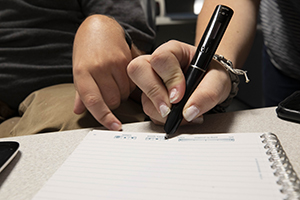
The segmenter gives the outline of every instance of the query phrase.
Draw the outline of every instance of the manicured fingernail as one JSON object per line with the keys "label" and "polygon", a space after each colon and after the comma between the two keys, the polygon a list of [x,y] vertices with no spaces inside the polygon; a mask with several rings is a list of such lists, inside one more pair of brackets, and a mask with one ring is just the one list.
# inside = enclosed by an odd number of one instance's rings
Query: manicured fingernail
{"label": "manicured fingernail", "polygon": [[170,100],[170,103],[172,103],[178,99],[178,90],[175,88],[173,88],[170,93],[170,98],[169,96]]}
{"label": "manicured fingernail", "polygon": [[118,123],[114,122],[113,124],[112,122],[111,129],[112,130],[118,131],[122,129],[122,125]]}
{"label": "manicured fingernail", "polygon": [[164,104],[159,105],[161,106],[159,107],[161,116],[164,118],[170,113],[170,109],[167,105],[163,103]]}
{"label": "manicured fingernail", "polygon": [[194,119],[195,119],[197,115],[198,115],[200,111],[199,110],[196,106],[194,106],[194,105],[186,109],[183,113],[183,115],[186,121],[190,122]]}

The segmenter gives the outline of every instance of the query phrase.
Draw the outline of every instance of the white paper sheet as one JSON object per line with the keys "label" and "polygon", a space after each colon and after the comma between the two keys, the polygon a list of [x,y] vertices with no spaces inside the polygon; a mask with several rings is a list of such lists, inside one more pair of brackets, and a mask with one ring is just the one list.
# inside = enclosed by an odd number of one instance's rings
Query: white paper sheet
{"label": "white paper sheet", "polygon": [[152,199],[182,199],[186,200],[199,199],[249,199],[253,200],[264,199],[283,199],[284,195],[280,193],[280,186],[276,184],[277,178],[273,174],[274,170],[270,166],[270,161],[260,137],[261,133],[215,134],[183,135],[166,141],[163,134],[127,132],[119,132],[92,130],[85,138],[54,175],[50,179],[37,194],[34,199],[111,199]]}

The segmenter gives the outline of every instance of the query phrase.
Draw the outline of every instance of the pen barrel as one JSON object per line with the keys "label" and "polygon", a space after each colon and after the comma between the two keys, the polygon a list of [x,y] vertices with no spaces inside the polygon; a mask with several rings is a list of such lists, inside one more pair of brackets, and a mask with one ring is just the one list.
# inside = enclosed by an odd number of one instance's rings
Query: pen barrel
{"label": "pen barrel", "polygon": [[191,64],[202,68],[202,69],[206,70],[218,46],[233,15],[233,10],[230,8],[226,6],[220,5],[218,5],[215,10],[208,24],[198,45],[195,55],[192,60]]}
{"label": "pen barrel", "polygon": [[[182,110],[184,106],[187,101],[198,85],[200,81],[204,76],[205,75],[205,71],[200,70],[194,67],[190,66],[185,76],[186,78],[186,88],[185,93],[182,99],[179,103],[175,104],[172,106],[172,110],[175,109],[180,109]],[[183,114],[179,115],[182,116],[182,115]]]}
{"label": "pen barrel", "polygon": [[173,105],[165,124],[164,128],[166,132],[168,137],[175,133],[183,118],[182,112],[185,105],[189,98],[192,94],[204,76],[206,71],[219,44],[230,21],[233,14],[233,10],[226,6],[218,5],[215,10],[200,41],[195,54],[187,71],[185,75],[186,81],[186,90],[183,99],[178,103]]}
{"label": "pen barrel", "polygon": [[187,101],[194,91],[200,82],[203,78],[206,72],[206,71],[200,69],[192,66],[191,65],[188,69],[188,70],[185,75],[186,81],[186,90],[183,99],[182,98],[181,102],[187,102]]}
{"label": "pen barrel", "polygon": [[172,110],[169,115],[165,124],[165,131],[170,134],[173,134],[177,129],[183,119],[182,111],[187,101],[198,85],[200,81],[204,76],[205,75],[205,71],[203,71],[197,68],[190,66],[187,71],[185,75],[186,79],[186,88],[185,93],[182,99],[179,103],[175,104],[172,106]]}

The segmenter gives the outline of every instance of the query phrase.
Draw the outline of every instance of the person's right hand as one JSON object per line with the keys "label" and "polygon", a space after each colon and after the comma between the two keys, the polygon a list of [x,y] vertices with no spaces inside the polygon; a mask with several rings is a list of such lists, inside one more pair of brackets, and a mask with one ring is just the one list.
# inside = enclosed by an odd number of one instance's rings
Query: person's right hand
{"label": "person's right hand", "polygon": [[[142,101],[144,112],[150,117],[152,121],[158,124],[164,124],[167,116],[171,109],[171,105],[179,102],[183,97],[185,90],[185,80],[184,73],[188,68],[196,50],[196,47],[176,41],[171,41],[158,47],[152,55],[141,56],[131,61],[127,69],[129,76],[133,81],[143,92],[142,97]],[[212,59],[209,69],[203,79],[187,102],[183,110],[183,114],[184,118],[183,123],[194,121],[202,121],[201,119],[202,115],[218,104],[222,102],[228,97],[231,87],[231,83],[230,78],[226,70],[217,62]]]}

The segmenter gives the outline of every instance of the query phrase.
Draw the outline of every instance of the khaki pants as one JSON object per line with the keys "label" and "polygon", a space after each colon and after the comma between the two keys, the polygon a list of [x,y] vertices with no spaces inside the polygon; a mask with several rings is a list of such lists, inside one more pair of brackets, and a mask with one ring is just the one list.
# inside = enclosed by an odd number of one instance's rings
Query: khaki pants
{"label": "khaki pants", "polygon": [[[79,115],[74,114],[73,110],[75,94],[74,84],[61,84],[41,89],[34,92],[27,97],[19,106],[19,116],[13,117],[5,120],[5,115],[10,112],[4,106],[6,105],[0,104],[0,118],[3,121],[0,125],[0,137],[6,137],[26,135],[49,132],[58,131],[97,127],[101,126],[92,116],[89,112]],[[122,123],[137,122],[144,121],[145,116],[140,105],[131,100],[129,100],[121,104],[121,106],[113,112]]]}

